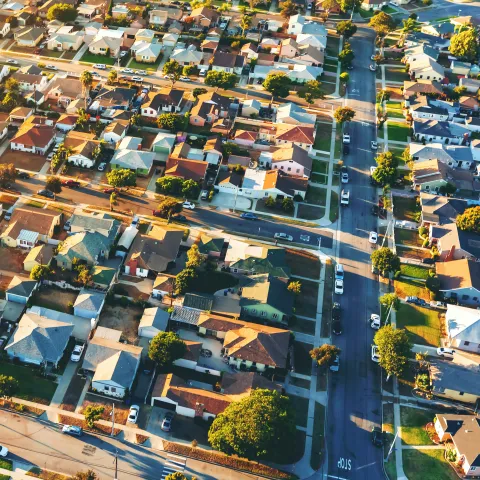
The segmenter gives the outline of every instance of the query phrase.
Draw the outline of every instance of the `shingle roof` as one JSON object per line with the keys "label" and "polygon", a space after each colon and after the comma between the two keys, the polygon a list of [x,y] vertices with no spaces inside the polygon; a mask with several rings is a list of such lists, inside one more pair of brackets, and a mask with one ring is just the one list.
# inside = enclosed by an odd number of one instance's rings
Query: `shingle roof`
{"label": "shingle roof", "polygon": [[74,308],[78,308],[90,311],[96,314],[100,313],[100,310],[105,300],[105,294],[98,292],[94,291],[90,291],[86,289],[82,289],[79,294],[74,304]]}
{"label": "shingle roof", "polygon": [[31,294],[36,286],[38,282],[37,281],[15,275],[12,279],[7,288],[6,293],[9,294],[16,295],[28,298]]}
{"label": "shingle roof", "polygon": [[124,168],[135,170],[140,169],[149,171],[152,167],[155,156],[155,152],[150,152],[134,150],[117,150],[111,160],[111,164],[114,164]]}
{"label": "shingle roof", "polygon": [[198,182],[204,179],[209,164],[203,161],[183,159],[184,158],[177,158],[170,156],[167,161],[165,176],[177,176],[186,179],[191,179]]}
{"label": "shingle roof", "polygon": [[192,294],[193,293],[187,293],[184,298],[183,307],[186,307],[206,311],[211,311],[213,306],[213,298],[212,296]]}
{"label": "shingle roof", "polygon": [[153,327],[161,331],[165,331],[167,327],[168,323],[169,317],[170,316],[168,312],[157,307],[151,308],[146,308],[140,321],[139,328],[144,327]]}

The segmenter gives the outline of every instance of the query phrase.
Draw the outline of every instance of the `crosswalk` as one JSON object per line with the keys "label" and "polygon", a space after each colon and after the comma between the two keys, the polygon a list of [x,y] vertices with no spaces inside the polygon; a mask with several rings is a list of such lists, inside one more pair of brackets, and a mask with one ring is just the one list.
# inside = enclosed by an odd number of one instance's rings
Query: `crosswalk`
{"label": "crosswalk", "polygon": [[161,480],[165,480],[167,476],[175,472],[184,472],[185,466],[187,460],[186,458],[170,454],[168,454],[167,459],[162,472]]}

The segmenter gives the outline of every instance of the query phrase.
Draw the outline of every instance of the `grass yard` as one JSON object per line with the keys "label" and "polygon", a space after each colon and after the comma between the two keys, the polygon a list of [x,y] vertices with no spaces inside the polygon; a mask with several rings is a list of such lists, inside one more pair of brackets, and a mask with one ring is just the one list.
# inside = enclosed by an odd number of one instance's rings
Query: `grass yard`
{"label": "grass yard", "polygon": [[329,34],[327,38],[326,55],[326,56],[337,57],[338,57],[340,41],[340,37],[336,35]]}
{"label": "grass yard", "polygon": [[428,278],[430,270],[428,268],[424,268],[419,266],[406,264],[401,264],[400,268],[401,274],[410,277],[412,277],[426,280]]}
{"label": "grass yard", "polygon": [[201,293],[205,293],[212,294],[217,291],[235,286],[238,282],[237,278],[230,274],[225,272],[213,271],[207,272],[201,271],[198,275],[191,283],[189,287],[191,291],[195,291]]}
{"label": "grass yard", "polygon": [[328,175],[329,169],[329,163],[328,161],[324,161],[313,159],[312,172],[321,174],[326,175]]}
{"label": "grass yard", "polygon": [[319,123],[317,127],[315,142],[313,146],[314,149],[330,152],[331,145],[332,129],[332,124]]}
{"label": "grass yard", "polygon": [[397,328],[405,328],[412,343],[436,347],[440,346],[441,330],[441,313],[437,311],[408,304],[402,304],[396,315],[397,321]]}
{"label": "grass yard", "polygon": [[424,428],[427,423],[432,422],[435,414],[433,411],[409,407],[401,406],[401,431],[402,443],[406,445],[432,445],[432,442]]}
{"label": "grass yard", "polygon": [[382,430],[387,433],[393,435],[394,433],[394,423],[393,404],[384,404],[383,409],[383,415]]}
{"label": "grass yard", "polygon": [[291,270],[291,274],[314,279],[318,279],[321,271],[321,264],[317,256],[305,251],[288,249],[285,249],[285,260],[287,265]]}
{"label": "grass yard", "polygon": [[387,107],[388,117],[391,118],[404,118],[402,107],[402,102],[398,102],[388,101],[387,103]]}
{"label": "grass yard", "polygon": [[98,55],[90,53],[87,49],[87,51],[82,57],[80,61],[83,62],[92,63],[96,63],[108,65],[114,65],[116,61],[116,59],[109,56]]}
{"label": "grass yard", "polygon": [[360,8],[358,11],[358,12],[361,16],[361,17],[365,19],[369,19],[373,16],[374,12],[373,10],[368,10],[370,11],[364,10]]}
{"label": "grass yard", "polygon": [[294,341],[294,354],[295,368],[295,372],[306,375],[311,375],[312,367],[312,360],[309,353],[313,348],[313,345],[297,341]]}
{"label": "grass yard", "polygon": [[385,77],[387,84],[389,81],[394,82],[403,82],[407,80],[409,80],[409,78],[408,74],[404,72],[404,67],[396,68],[398,67],[389,67],[385,66]]}
{"label": "grass yard", "polygon": [[325,78],[330,80],[322,80],[322,87],[321,87],[325,95],[331,95],[335,92],[336,88],[336,83],[332,82],[333,79],[334,81],[334,77],[325,77]]}
{"label": "grass yard", "polygon": [[325,187],[328,183],[328,176],[322,174],[312,173],[310,177],[310,181],[314,183],[317,183],[321,185],[325,185]]}
{"label": "grass yard", "polygon": [[403,142],[407,142],[410,134],[410,128],[406,123],[390,122],[387,123],[388,127],[388,136],[389,140]]}
{"label": "grass yard", "polygon": [[315,320],[317,308],[318,290],[318,283],[304,280],[300,280],[301,284],[301,290],[300,294],[296,296],[295,303],[296,314],[298,315],[310,317]]}
{"label": "grass yard", "polygon": [[68,305],[71,303],[74,304],[76,299],[78,296],[78,292],[65,290],[57,288],[52,287],[39,290],[35,293],[32,299],[32,304],[38,306],[46,308],[65,313],[71,313]]}
{"label": "grass yard", "polygon": [[288,395],[293,406],[295,410],[296,416],[296,425],[303,427],[307,427],[308,411],[308,407],[309,399],[293,395]]}
{"label": "grass yard", "polygon": [[331,191],[331,198],[330,207],[329,218],[331,222],[335,222],[338,219],[339,201],[337,192]]}
{"label": "grass yard", "polygon": [[429,296],[428,292],[425,288],[425,283],[417,280],[407,279],[396,279],[394,283],[395,292],[399,297],[404,299],[407,296],[416,296],[424,299],[429,302]]}
{"label": "grass yard", "polygon": [[0,468],[11,471],[13,471],[13,464],[12,460],[4,459],[0,459]]}
{"label": "grass yard", "polygon": [[57,387],[57,384],[50,380],[36,375],[38,370],[28,367],[1,362],[0,365],[0,375],[12,376],[19,381],[19,389],[15,396],[23,399],[48,405],[50,402],[54,394]]}
{"label": "grass yard", "polygon": [[325,407],[316,401],[315,405],[314,418],[314,422],[312,438],[312,449],[310,463],[311,467],[315,470],[319,469],[322,463],[324,454],[325,428]]}
{"label": "grass yard", "polygon": [[385,470],[387,474],[389,480],[397,480],[396,465],[396,453],[394,448],[389,458],[388,462],[384,463]]}
{"label": "grass yard", "polygon": [[316,323],[313,319],[309,320],[297,318],[294,325],[292,325],[292,330],[296,331],[297,332],[313,335],[315,334],[315,323]]}
{"label": "grass yard", "polygon": [[407,167],[405,160],[402,157],[402,156],[404,149],[398,148],[389,148],[390,151],[393,155],[396,160],[397,160],[399,167]]}
{"label": "grass yard", "polygon": [[334,73],[337,73],[337,65],[333,65],[325,64],[323,68],[325,72],[326,71]]}
{"label": "grass yard", "polygon": [[326,197],[328,190],[320,187],[316,187],[308,186],[305,199],[305,202],[317,205],[324,206],[326,205]]}
{"label": "grass yard", "polygon": [[334,277],[334,267],[331,261],[327,259],[325,275],[324,290],[322,310],[323,314],[322,315],[321,330],[320,337],[326,337],[330,335],[331,316],[332,306],[332,297]]}
{"label": "grass yard", "polygon": [[[325,207],[318,207],[307,205],[299,204],[297,212],[297,218],[308,220],[317,220],[322,218],[325,214]],[[311,188],[313,187],[308,187]]]}
{"label": "grass yard", "polygon": [[417,215],[421,210],[415,198],[409,197],[393,196],[393,210],[395,217],[399,220],[416,221]]}
{"label": "grass yard", "polygon": [[132,58],[127,67],[135,70],[151,70],[156,71],[162,60],[162,56],[160,55],[156,62],[152,63],[145,63],[139,62]]}
{"label": "grass yard", "polygon": [[444,450],[441,448],[437,449],[425,449],[421,450],[415,449],[407,450],[403,450],[403,467],[405,474],[409,480],[456,480],[459,478],[450,466],[444,457]]}
{"label": "grass yard", "polygon": [[408,230],[399,228],[395,228],[395,240],[396,244],[401,244],[411,246],[422,247],[422,241],[419,236],[417,230]]}

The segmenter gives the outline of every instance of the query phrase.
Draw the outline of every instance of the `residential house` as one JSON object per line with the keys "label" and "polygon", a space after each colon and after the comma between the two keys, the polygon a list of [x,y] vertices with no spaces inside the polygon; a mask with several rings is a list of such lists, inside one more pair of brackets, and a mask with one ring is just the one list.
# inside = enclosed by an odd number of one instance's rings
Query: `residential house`
{"label": "residential house", "polygon": [[222,140],[220,136],[214,136],[216,137],[209,138],[206,142],[203,148],[204,160],[209,164],[216,165],[220,164],[223,158],[223,151]]}
{"label": "residential house", "polygon": [[118,272],[116,268],[95,265],[91,271],[92,279],[92,286],[98,289],[107,290],[115,279],[117,278],[117,274]]}
{"label": "residential house", "polygon": [[[447,331],[449,347],[456,348],[478,354],[480,350],[480,313],[478,309],[449,304],[447,304],[447,310],[445,316],[445,320]],[[450,263],[459,262],[461,260],[453,262],[445,262]]]}
{"label": "residential house", "polygon": [[311,174],[313,162],[306,151],[304,149],[294,144],[290,147],[284,147],[276,149],[273,151],[266,151],[261,153],[258,161],[261,166],[273,169],[278,169],[293,175],[309,178]]}
{"label": "residential house", "polygon": [[189,121],[191,125],[200,126],[205,126],[206,123],[212,124],[220,118],[226,118],[231,104],[233,103],[229,97],[223,96],[211,91],[209,92],[198,96],[197,102],[190,112],[190,117]]}
{"label": "residential house", "polygon": [[129,16],[130,12],[126,4],[117,4],[112,7],[112,9],[111,14],[114,19],[116,19],[121,16]]}
{"label": "residential house", "polygon": [[414,95],[426,95],[430,94],[441,95],[443,91],[440,83],[435,81],[422,80],[416,79],[416,81],[404,81],[403,92],[404,98],[407,99]]}
{"label": "residential house", "polygon": [[10,31],[10,23],[5,21],[6,22],[0,22],[0,38],[5,38],[8,34]]}
{"label": "residential house", "polygon": [[225,240],[223,237],[215,237],[210,235],[204,234],[200,234],[195,243],[198,246],[198,250],[200,254],[210,257],[215,257],[217,258],[221,256],[224,250]]}
{"label": "residential house", "polygon": [[429,46],[439,51],[447,51],[450,44],[450,39],[426,34],[421,32],[416,31],[409,33],[405,36],[404,45],[407,47],[411,47],[416,46],[422,44]]}
{"label": "residential house", "polygon": [[181,47],[177,47],[170,56],[170,60],[174,60],[183,66],[191,65],[196,66],[200,65],[203,61],[203,52],[197,50],[195,45],[191,45],[187,48]]}
{"label": "residential house", "polygon": [[280,27],[281,29],[284,22],[282,18],[264,13],[256,13],[252,21],[251,30],[256,31],[264,32],[265,31],[273,32],[277,32]]}
{"label": "residential house", "polygon": [[74,328],[73,325],[59,321],[51,320],[33,313],[25,313],[20,320],[18,325],[5,348],[7,354],[11,359],[16,358],[25,363],[40,365],[52,365],[56,367],[63,356],[64,352]]}
{"label": "residential house", "polygon": [[152,289],[152,297],[157,299],[161,299],[162,297],[171,295],[175,288],[175,276],[166,274],[158,274],[155,280]]}
{"label": "residential house", "polygon": [[129,169],[134,171],[137,175],[148,176],[152,168],[155,157],[155,153],[143,151],[125,149],[123,150],[116,150],[114,155],[110,161],[111,169]]}
{"label": "residential house", "polygon": [[192,11],[188,16],[188,18],[191,18],[194,25],[201,29],[206,28],[214,27],[217,25],[220,15],[217,11],[210,8],[204,7],[200,7],[192,10]]}
{"label": "residential house", "polygon": [[240,305],[242,308],[242,314],[251,317],[265,320],[273,322],[287,322],[289,317],[293,314],[294,299],[292,294],[287,289],[286,283],[268,274],[258,274],[250,277],[252,282],[243,287],[241,296]]}
{"label": "residential house", "polygon": [[316,131],[314,127],[310,126],[284,124],[276,125],[275,142],[277,146],[287,147],[297,146],[308,151],[314,145]]}
{"label": "residential house", "polygon": [[478,470],[480,466],[480,418],[474,415],[465,415],[437,413],[434,422],[435,429],[441,442],[448,442],[454,447],[453,449],[456,453],[456,463],[464,473],[466,478],[473,478],[478,476]]}
{"label": "residential house", "polygon": [[123,38],[115,38],[107,36],[96,36],[89,45],[89,52],[96,55],[102,55],[112,57],[118,57],[123,42]]}
{"label": "residential house", "polygon": [[436,272],[441,284],[440,290],[446,298],[451,298],[455,300],[460,304],[475,307],[480,306],[480,264],[474,261],[466,258],[462,259],[443,262],[439,262],[436,266]]}
{"label": "residential house", "polygon": [[[180,33],[173,32],[165,34],[162,39],[162,43],[164,47],[171,47],[171,48],[175,47],[179,39],[179,36],[182,30],[183,29],[180,29]],[[169,32],[172,28],[173,24],[169,27]]]}
{"label": "residential house", "polygon": [[240,129],[235,131],[233,142],[238,145],[250,148],[253,148],[254,143],[258,140],[258,132],[254,131],[246,130],[242,130]]}
{"label": "residential house", "polygon": [[420,191],[433,192],[439,193],[440,188],[444,187],[449,183],[446,175],[448,167],[443,163],[437,159],[421,162],[413,164],[413,183],[414,187],[419,187]]}
{"label": "residential house", "polygon": [[255,44],[250,42],[245,44],[241,47],[240,54],[246,57],[251,60],[252,59],[254,59],[258,57],[258,52],[257,54],[258,46]]}
{"label": "residential house", "polygon": [[142,105],[141,110],[141,115],[146,117],[157,118],[162,113],[168,112],[169,113],[177,113],[181,111],[183,98],[184,94],[184,90],[176,89],[172,87],[164,87],[159,90],[158,93],[149,93],[149,100]]}
{"label": "residential house", "polygon": [[430,143],[435,142],[439,142],[447,144],[456,144],[461,145],[470,136],[470,130],[457,123],[425,119],[417,119],[413,121],[413,132],[417,141],[420,141],[424,140]]}
{"label": "residential house", "polygon": [[409,65],[409,74],[412,78],[419,79],[434,80],[440,82],[445,78],[445,70],[443,66],[442,66],[430,57],[425,56],[415,61],[412,61]]}
{"label": "residential house", "polygon": [[132,46],[130,50],[136,61],[142,63],[148,63],[152,64],[156,62],[163,48],[161,43],[153,43],[142,40],[135,42]]}
{"label": "residential house", "polygon": [[25,47],[36,47],[43,39],[46,33],[44,28],[29,26],[27,26],[18,30],[14,33],[14,38],[18,46]]}
{"label": "residential house", "polygon": [[31,249],[28,254],[25,258],[23,263],[25,272],[31,272],[33,268],[38,265],[50,265],[52,259],[54,255],[54,245],[42,244]]}
{"label": "residential house", "polygon": [[262,107],[260,102],[258,100],[254,99],[247,99],[242,103],[241,108],[241,116],[246,117],[251,117],[258,116]]}
{"label": "residential house", "polygon": [[31,297],[38,286],[38,282],[33,280],[15,275],[12,279],[7,288],[5,292],[7,302],[12,302],[24,305],[26,305]]}
{"label": "residential house", "polygon": [[301,125],[310,126],[314,126],[316,122],[316,115],[307,113],[305,109],[293,103],[286,103],[278,106],[276,113],[276,122],[280,124]]}
{"label": "residential house", "polygon": [[308,81],[317,80],[318,77],[322,75],[323,71],[323,67],[315,67],[307,65],[280,63],[275,63],[273,67],[257,65],[254,70],[249,72],[249,79],[265,79],[269,73],[273,72],[276,73],[284,73],[288,75],[291,80],[300,83],[304,83]]}
{"label": "residential house", "polygon": [[465,76],[469,74],[472,66],[472,64],[467,62],[463,62],[456,60],[452,60],[450,67],[453,73],[457,75],[461,75]]}
{"label": "residential house", "polygon": [[444,104],[445,102],[438,103],[431,101],[425,96],[420,96],[411,99],[405,102],[409,112],[413,119],[426,119],[444,122],[450,119],[449,111]]}
{"label": "residential house", "polygon": [[165,332],[167,328],[169,317],[169,313],[166,311],[158,307],[152,308],[146,308],[140,320],[140,323],[138,329],[138,336],[151,339],[155,337],[158,333]]}
{"label": "residential house", "polygon": [[100,141],[94,139],[96,134],[92,133],[87,133],[75,131],[69,131],[64,140],[64,145],[70,149],[72,153],[67,159],[67,162],[78,167],[93,168],[96,162],[96,151],[99,147]]}
{"label": "residential house", "polygon": [[83,43],[84,35],[82,32],[74,32],[76,33],[62,34],[55,34],[48,40],[47,45],[47,49],[51,50],[60,51],[76,51],[80,48]]}
{"label": "residential house", "polygon": [[283,40],[280,45],[280,50],[279,55],[282,61],[287,61],[295,58],[299,54],[300,50],[299,46],[294,39],[290,37]]}
{"label": "residential house", "polygon": [[15,135],[10,142],[10,146],[11,150],[18,150],[24,152],[28,152],[41,155],[45,155],[50,147],[53,143],[55,138],[55,130],[53,126],[45,125],[41,125],[34,123],[36,117],[29,117],[20,127]]}
{"label": "residential house", "polygon": [[123,332],[103,327],[98,327],[94,336],[89,342],[82,365],[83,370],[93,375],[91,384],[93,391],[97,391],[102,394],[117,398],[123,398],[131,389],[137,373],[141,358],[142,347],[126,344],[120,341]]}
{"label": "residential house", "polygon": [[119,121],[114,121],[109,124],[105,129],[102,135],[104,140],[111,145],[115,145],[119,142],[125,137],[130,125],[128,121],[118,120]]}
{"label": "residential house", "polygon": [[125,274],[140,277],[146,277],[150,274],[155,276],[159,273],[167,270],[168,266],[175,262],[183,236],[183,230],[170,229],[158,226],[154,226],[147,234],[140,234],[136,236],[125,260]]}
{"label": "residential house", "polygon": [[380,0],[362,0],[362,2],[359,7],[363,10],[369,11],[374,10],[380,10],[382,6],[387,5],[387,2]]}
{"label": "residential house", "polygon": [[451,400],[466,403],[475,404],[480,396],[480,385],[478,381],[479,367],[475,364],[467,366],[445,361],[430,361],[430,381],[433,394],[441,399]]}
{"label": "residential house", "polygon": [[437,61],[439,56],[439,51],[434,48],[424,44],[419,44],[412,47],[405,49],[404,53],[403,62],[408,64],[429,58],[434,59],[432,60]]}
{"label": "residential house", "polygon": [[169,155],[173,150],[176,138],[176,135],[171,133],[159,132],[155,138],[152,143],[152,151],[158,154]]}
{"label": "residential house", "polygon": [[464,77],[459,79],[459,86],[461,87],[465,87],[467,92],[476,95],[480,87],[480,80],[475,79],[471,78]]}
{"label": "residential house", "polygon": [[215,52],[212,62],[212,70],[217,71],[221,71],[229,73],[234,73],[241,76],[243,68],[246,64],[245,57],[241,55],[231,53]]}
{"label": "residential house", "polygon": [[191,179],[198,183],[202,183],[205,178],[209,163],[199,160],[192,160],[170,156],[167,161],[165,172],[165,176],[174,176],[183,178],[185,180]]}
{"label": "residential house", "polygon": [[410,154],[414,162],[421,162],[427,160],[437,159],[450,167],[457,169],[463,169],[470,170],[474,164],[474,161],[472,151],[470,147],[461,145],[445,145],[441,143],[429,143],[425,145],[414,143],[410,143]]}
{"label": "residential house", "polygon": [[298,14],[291,16],[288,23],[288,28],[287,33],[290,35],[297,35],[301,34],[304,27],[307,21],[305,17],[305,16]]}
{"label": "residential house", "polygon": [[15,107],[10,113],[8,120],[10,122],[18,124],[24,123],[27,119],[33,115],[33,109],[32,109],[28,107]]}
{"label": "residential house", "polygon": [[113,86],[104,85],[99,92],[89,107],[89,110],[96,113],[100,112],[101,113],[108,109],[123,110],[129,110],[137,93],[135,89]]}
{"label": "residential house", "polygon": [[104,305],[106,296],[105,294],[94,290],[89,290],[85,288],[81,289],[73,307],[74,309],[74,315],[84,318],[89,319],[98,319]]}
{"label": "residential house", "polygon": [[55,227],[60,225],[63,214],[55,210],[49,209],[40,209],[24,205],[15,208],[8,223],[8,225],[0,236],[2,245],[13,248],[17,247],[31,249],[39,242],[48,243],[53,238]]}
{"label": "residential house", "polygon": [[172,5],[171,7],[167,6],[157,6],[149,12],[149,24],[157,26],[162,26],[171,23],[175,22],[179,22],[182,18],[183,14],[182,9]]}
{"label": "residential house", "polygon": [[426,34],[446,38],[450,38],[454,32],[455,28],[453,24],[447,21],[448,22],[429,23],[422,26],[420,31]]}
{"label": "residential house", "polygon": [[299,52],[299,55],[290,61],[296,64],[300,64],[310,66],[319,67],[323,67],[324,61],[324,52],[315,46],[307,45],[306,47],[302,47]]}
{"label": "residential house", "polygon": [[48,77],[40,74],[29,74],[18,71],[12,74],[12,78],[18,82],[20,90],[30,92],[36,90],[41,92],[45,90],[48,84]]}
{"label": "residential house", "polygon": [[70,114],[66,113],[61,115],[56,122],[55,127],[56,129],[64,133],[72,131],[75,127],[77,123],[79,116],[80,115],[74,114]]}

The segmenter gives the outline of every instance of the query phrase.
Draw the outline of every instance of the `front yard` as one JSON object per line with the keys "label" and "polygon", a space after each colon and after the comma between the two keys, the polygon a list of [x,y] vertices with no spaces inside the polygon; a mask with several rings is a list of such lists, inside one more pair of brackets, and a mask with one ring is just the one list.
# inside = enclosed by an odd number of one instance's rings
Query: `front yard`
{"label": "front yard", "polygon": [[312,439],[312,447],[310,463],[311,467],[315,470],[318,470],[321,466],[324,454],[325,430],[325,407],[321,404],[315,401],[314,420]]}
{"label": "front yard", "polygon": [[425,280],[428,278],[430,270],[428,268],[424,268],[419,266],[406,264],[401,264],[400,268],[401,274],[406,276]]}
{"label": "front yard", "polygon": [[294,352],[295,372],[301,374],[307,375],[311,375],[312,367],[312,360],[309,353],[313,348],[313,345],[297,341],[294,341]]}
{"label": "front yard", "polygon": [[400,244],[408,246],[422,247],[423,242],[419,236],[417,230],[410,230],[399,228],[395,228],[395,242],[397,245]]}
{"label": "front yard", "polygon": [[116,59],[109,56],[92,54],[87,50],[83,56],[82,57],[80,61],[83,62],[97,64],[95,63],[109,65],[115,65]]}
{"label": "front yard", "polygon": [[318,220],[324,217],[325,213],[325,208],[323,207],[312,206],[310,205],[299,204],[297,212],[297,218],[305,220]]}
{"label": "front yard", "polygon": [[37,172],[41,170],[41,169],[47,161],[45,156],[25,152],[17,151],[13,151],[7,148],[7,150],[2,154],[0,158],[0,162],[6,164],[13,163],[16,168],[31,171]]}
{"label": "front yard", "polygon": [[388,117],[391,118],[404,118],[402,107],[402,102],[398,102],[388,101],[386,105],[387,105],[387,109]]}
{"label": "front yard", "polygon": [[314,149],[323,151],[330,152],[331,145],[332,131],[332,124],[323,123],[319,123],[317,127],[314,145],[313,146]]}
{"label": "front yard", "polygon": [[387,83],[390,82],[403,82],[409,80],[409,77],[407,73],[405,73],[405,68],[403,67],[385,67],[385,78]]}
{"label": "front yard", "polygon": [[441,313],[435,310],[406,304],[402,304],[396,315],[398,328],[405,328],[412,343],[436,347],[440,346],[441,330]]}
{"label": "front yard", "polygon": [[408,137],[410,134],[410,128],[407,124],[403,123],[393,122],[388,121],[387,126],[388,124],[388,136],[389,140],[393,141],[406,142],[408,141]]}
{"label": "front yard", "polygon": [[288,266],[291,270],[291,274],[314,279],[318,279],[320,274],[321,264],[317,256],[305,251],[286,249],[285,252],[285,259]]}
{"label": "front yard", "polygon": [[307,427],[308,411],[308,406],[309,400],[306,398],[293,395],[288,395],[293,406],[295,410],[296,416],[296,425],[303,427]]}
{"label": "front yard", "polygon": [[425,282],[421,282],[420,280],[408,279],[402,278],[404,279],[396,279],[394,283],[395,292],[401,299],[405,299],[406,296],[416,296],[425,300],[429,302],[429,295],[425,287]]}
{"label": "front yard", "polygon": [[326,198],[328,190],[324,188],[308,186],[305,199],[305,202],[308,203],[321,206],[326,206]]}
{"label": "front yard", "polygon": [[409,407],[401,406],[401,430],[402,444],[407,445],[432,445],[433,443],[424,428],[426,424],[433,421],[435,413],[432,411]]}
{"label": "front yard", "polygon": [[415,449],[403,450],[403,468],[406,475],[409,480],[457,480],[459,478],[450,466],[444,457],[444,448],[437,449]]}
{"label": "front yard", "polygon": [[301,284],[301,292],[296,296],[295,303],[295,314],[308,317],[315,319],[317,310],[318,288],[318,283],[305,280],[300,280]]}

